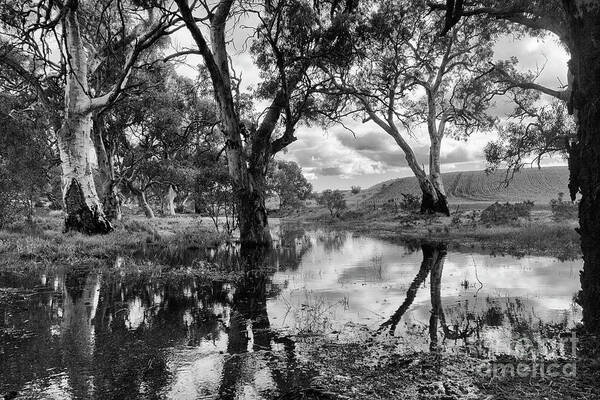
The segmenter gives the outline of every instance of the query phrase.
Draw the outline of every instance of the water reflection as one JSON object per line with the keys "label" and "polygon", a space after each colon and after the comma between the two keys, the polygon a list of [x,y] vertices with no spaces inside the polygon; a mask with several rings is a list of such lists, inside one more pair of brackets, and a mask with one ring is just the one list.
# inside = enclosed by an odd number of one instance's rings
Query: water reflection
{"label": "water reflection", "polygon": [[[404,300],[398,308],[377,330],[378,334],[386,332],[393,336],[400,322],[413,303],[418,291],[426,282],[429,275],[430,314],[427,328],[429,336],[429,351],[439,351],[453,346],[478,356],[493,357],[499,354],[520,356],[547,357],[569,356],[572,347],[564,345],[564,338],[574,326],[575,318],[571,318],[565,313],[557,320],[544,320],[535,315],[538,308],[528,297],[500,298],[479,294],[485,285],[479,280],[475,293],[465,299],[442,298],[443,270],[447,254],[447,245],[443,243],[426,243],[421,245],[422,260],[419,270],[409,286]],[[469,291],[469,282],[465,280],[459,283],[465,291]],[[529,346],[522,346],[525,341]]]}
{"label": "water reflection", "polygon": [[[277,296],[279,288],[271,283],[271,277],[277,269],[296,269],[309,243],[302,239],[303,231],[283,237],[277,252],[250,252],[234,247],[217,249],[206,257],[220,262],[225,269],[242,269],[241,278],[230,281],[207,281],[192,274],[98,273],[85,268],[45,270],[41,274],[23,275],[7,272],[0,274],[0,287],[12,288],[8,296],[0,297],[0,313],[5,317],[0,327],[0,367],[4,372],[0,379],[0,394],[15,392],[29,398],[132,398],[147,397],[192,398],[217,394],[223,399],[238,398],[245,393],[278,393],[296,385],[305,385],[314,373],[296,368],[294,344],[289,338],[271,331],[267,309],[267,298]],[[119,259],[122,269],[126,269],[126,260]],[[41,284],[33,284],[39,275]]]}
{"label": "water reflection", "polygon": [[[296,366],[295,344],[291,339],[272,330],[267,309],[267,299],[278,296],[279,288],[271,282],[272,272],[268,265],[280,265],[272,259],[273,253],[260,249],[242,249],[241,254],[244,261],[245,275],[236,285],[231,306],[231,313],[228,329],[227,352],[229,356],[224,363],[221,383],[219,389],[219,398],[224,399],[239,398],[240,393],[247,393],[266,389],[273,389],[279,393],[284,393],[291,388],[306,386],[314,373],[298,373]],[[268,353],[272,350],[282,350],[286,368],[268,368],[274,361]],[[248,352],[266,352],[267,356],[259,360],[236,356]],[[301,248],[294,246],[292,253]],[[269,381],[270,385],[265,385],[265,381]]]}
{"label": "water reflection", "polygon": [[[435,319],[435,326],[437,326],[437,320],[439,312],[441,308],[440,294],[441,278],[441,270],[443,266],[443,261],[446,255],[446,246],[442,244],[435,246],[423,243],[422,248],[423,259],[418,272],[408,288],[405,300],[396,311],[392,314],[390,318],[379,326],[378,333],[389,328],[389,333],[393,335],[402,317],[412,304],[416,296],[418,289],[422,286],[429,274],[433,268],[431,290],[432,308],[432,316],[430,320],[430,327]],[[433,279],[434,274],[438,279]]]}
{"label": "water reflection", "polygon": [[[271,398],[297,387],[305,387],[317,375],[305,358],[293,335],[352,331],[351,324],[365,324],[405,339],[405,350],[466,351],[487,355],[491,352],[516,352],[516,339],[526,337],[536,340],[552,337],[569,328],[580,318],[578,307],[572,305],[571,297],[578,287],[578,264],[533,257],[520,259],[448,252],[443,245],[424,245],[417,251],[400,245],[334,231],[308,231],[295,227],[280,231],[275,251],[250,251],[233,246],[210,249],[192,249],[193,255],[175,254],[174,260],[145,248],[145,257],[155,257],[168,265],[188,264],[191,268],[151,273],[128,271],[128,261],[120,258],[112,272],[56,267],[24,273],[0,271],[0,395],[13,392],[25,398],[223,398]],[[193,264],[200,258],[219,264],[223,269],[237,272],[231,280],[209,281],[194,274]]]}

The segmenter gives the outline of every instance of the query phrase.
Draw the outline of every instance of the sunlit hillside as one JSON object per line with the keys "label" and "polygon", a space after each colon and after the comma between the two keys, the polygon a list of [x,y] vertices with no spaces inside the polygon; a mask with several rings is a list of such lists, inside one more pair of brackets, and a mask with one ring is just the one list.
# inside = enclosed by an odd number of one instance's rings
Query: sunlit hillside
{"label": "sunlit hillside", "polygon": [[[515,174],[506,187],[504,183],[506,171],[500,170],[492,174],[487,174],[483,171],[452,172],[443,174],[444,184],[451,204],[461,204],[488,203],[497,201],[504,202],[508,201],[513,202],[532,200],[538,205],[546,205],[561,192],[568,193],[568,167],[547,167],[545,168],[527,168]],[[407,177],[380,183],[362,191],[357,194],[346,193],[347,203],[352,207],[368,204],[377,204],[384,203],[391,199],[402,199],[402,193],[421,194],[415,177]]]}

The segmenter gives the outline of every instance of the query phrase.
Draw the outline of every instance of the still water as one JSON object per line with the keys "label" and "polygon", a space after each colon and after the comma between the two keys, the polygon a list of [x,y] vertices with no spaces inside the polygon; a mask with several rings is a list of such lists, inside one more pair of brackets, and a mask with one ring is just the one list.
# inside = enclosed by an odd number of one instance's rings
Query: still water
{"label": "still water", "polygon": [[[309,384],[317,375],[297,339],[321,334],[342,341],[367,331],[395,337],[399,352],[429,351],[466,352],[482,357],[519,352],[515,342],[524,337],[536,342],[555,337],[581,321],[581,311],[572,299],[579,287],[580,261],[563,262],[545,257],[520,258],[453,252],[438,244],[412,247],[343,232],[280,227],[276,250],[242,259],[236,247],[190,251],[177,254],[157,254],[146,248],[136,257],[160,259],[164,263],[189,265],[176,271],[142,272],[128,269],[126,259],[113,260],[118,268],[104,271],[59,266],[26,272],[0,272],[0,393],[17,398],[61,399],[78,398],[267,399]],[[235,278],[211,281],[194,273],[193,264],[200,258],[239,272]],[[539,347],[550,357],[557,351],[550,346]]]}

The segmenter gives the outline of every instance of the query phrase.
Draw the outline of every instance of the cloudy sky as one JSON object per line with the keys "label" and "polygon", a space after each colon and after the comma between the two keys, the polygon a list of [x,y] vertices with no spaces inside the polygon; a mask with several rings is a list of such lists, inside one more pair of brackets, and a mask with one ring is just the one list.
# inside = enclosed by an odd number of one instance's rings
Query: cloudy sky
{"label": "cloudy sky", "polygon": [[[402,152],[392,138],[387,135],[374,123],[364,123],[350,119],[344,123],[354,131],[355,136],[341,126],[334,126],[325,131],[316,127],[298,126],[296,133],[298,140],[289,146],[286,152],[277,157],[295,161],[300,165],[316,191],[332,188],[347,189],[354,185],[366,188],[382,181],[411,175]],[[519,39],[507,37],[498,42],[495,49],[495,58],[501,60],[514,56],[518,58],[520,68],[536,70],[543,67],[543,71],[537,82],[546,86],[556,88],[566,81],[568,55],[553,36],[543,39],[527,37]],[[494,139],[494,133],[475,133],[466,142],[445,138],[442,147],[442,172],[470,170],[480,170],[485,168],[483,148],[489,141]],[[236,72],[242,72],[243,86],[252,86],[259,81],[258,73],[250,55],[240,46],[241,40],[234,39],[238,44],[231,52]],[[409,141],[423,165],[427,165],[428,155],[428,139],[426,131],[417,129]],[[184,47],[193,47],[193,41],[183,31],[173,44],[180,49]],[[501,116],[510,110],[510,105],[500,99],[496,103],[495,113]],[[186,60],[187,65],[194,66],[202,62],[199,57],[193,56]],[[544,164],[555,165],[565,163],[560,159],[547,159]],[[180,72],[191,75],[195,73],[191,67],[181,67]]]}

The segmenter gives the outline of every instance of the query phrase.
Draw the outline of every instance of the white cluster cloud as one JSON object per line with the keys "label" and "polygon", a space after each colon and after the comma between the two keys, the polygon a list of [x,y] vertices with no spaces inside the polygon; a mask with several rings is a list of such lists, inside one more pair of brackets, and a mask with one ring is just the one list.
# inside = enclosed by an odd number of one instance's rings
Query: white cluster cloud
{"label": "white cluster cloud", "polygon": [[[404,154],[392,138],[374,124],[361,124],[350,121],[345,125],[350,125],[355,133],[354,135],[343,128],[334,128],[328,131],[313,127],[299,127],[297,133],[298,141],[289,146],[288,151],[280,157],[297,162],[301,166],[306,177],[313,181],[316,191],[331,187],[345,188],[355,184],[369,186],[382,180],[411,175]],[[483,167],[482,147],[490,140],[485,134],[474,134],[468,142],[445,138],[442,150],[441,160],[446,170],[479,169]],[[425,132],[415,134],[409,141],[420,163],[427,166],[429,147]]]}

